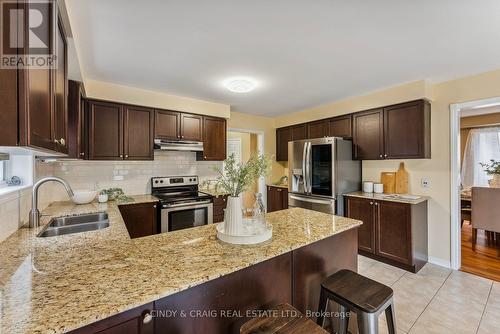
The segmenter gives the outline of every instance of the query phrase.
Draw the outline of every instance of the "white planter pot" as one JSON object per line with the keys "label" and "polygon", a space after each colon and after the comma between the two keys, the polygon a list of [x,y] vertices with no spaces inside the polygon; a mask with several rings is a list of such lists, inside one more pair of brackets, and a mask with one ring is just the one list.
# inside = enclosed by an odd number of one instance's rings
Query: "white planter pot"
{"label": "white planter pot", "polygon": [[224,233],[229,235],[240,236],[243,234],[243,226],[242,203],[242,199],[241,195],[237,197],[229,196],[228,199],[227,206],[225,211],[224,222]]}

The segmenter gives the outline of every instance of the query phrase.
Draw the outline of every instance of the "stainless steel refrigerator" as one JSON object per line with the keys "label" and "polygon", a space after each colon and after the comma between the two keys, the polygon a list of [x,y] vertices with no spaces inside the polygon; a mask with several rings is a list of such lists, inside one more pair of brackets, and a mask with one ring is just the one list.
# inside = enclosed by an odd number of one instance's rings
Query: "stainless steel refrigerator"
{"label": "stainless steel refrigerator", "polygon": [[300,207],[337,215],[344,215],[344,204],[343,193],[361,190],[361,162],[352,160],[352,141],[334,137],[294,141],[288,143],[289,193],[288,203],[290,207]]}

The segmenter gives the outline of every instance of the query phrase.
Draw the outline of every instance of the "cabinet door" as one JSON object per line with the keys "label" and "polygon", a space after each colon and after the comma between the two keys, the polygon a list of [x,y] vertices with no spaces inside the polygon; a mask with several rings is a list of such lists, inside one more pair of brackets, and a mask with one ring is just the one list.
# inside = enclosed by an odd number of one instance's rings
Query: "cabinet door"
{"label": "cabinet door", "polygon": [[153,160],[153,151],[154,115],[153,109],[130,106],[124,106],[124,158],[128,160]]}
{"label": "cabinet door", "polygon": [[400,203],[385,201],[377,201],[375,206],[376,210],[376,254],[405,264],[411,264],[411,208],[409,204]]}
{"label": "cabinet door", "polygon": [[272,212],[282,210],[288,208],[288,194],[286,189],[272,186],[267,186],[267,212]]}
{"label": "cabinet door", "polygon": [[280,128],[276,129],[276,160],[279,161],[288,161],[288,142],[292,140],[292,131],[291,127],[286,127],[284,128]]}
{"label": "cabinet door", "polygon": [[198,141],[202,141],[202,116],[190,114],[186,114],[182,113],[181,116],[181,139],[185,140]]}
{"label": "cabinet door", "polygon": [[300,140],[307,139],[307,125],[305,124],[300,124],[298,125],[292,126],[292,140]]}
{"label": "cabinet door", "polygon": [[335,137],[352,138],[352,115],[347,115],[345,116],[341,116],[330,119],[329,122],[328,136]]}
{"label": "cabinet door", "polygon": [[329,125],[327,120],[322,120],[313,122],[307,124],[307,138],[310,139],[316,138],[320,138],[324,137],[328,135],[328,125]]}
{"label": "cabinet door", "polygon": [[364,160],[372,160],[383,159],[383,109],[377,109],[354,114],[353,119],[353,134],[354,156],[355,159]]}
{"label": "cabinet door", "polygon": [[69,332],[71,334],[131,334],[154,334],[155,320],[152,316],[152,311],[154,308],[154,303],[149,303],[110,317]]}
{"label": "cabinet door", "polygon": [[98,160],[123,160],[123,114],[121,105],[115,103],[96,101],[89,101],[89,159]]}
{"label": "cabinet door", "polygon": [[226,159],[226,147],[227,143],[226,136],[226,120],[221,118],[207,117],[203,117],[203,160],[221,161]]}
{"label": "cabinet door", "polygon": [[375,234],[374,211],[374,201],[367,199],[351,197],[347,197],[347,217],[360,220],[364,223],[358,228],[358,249],[371,253],[375,253]]}
{"label": "cabinet door", "polygon": [[[54,127],[54,114],[53,109],[54,105],[53,92],[53,69],[38,69],[30,68],[20,70],[20,99],[19,97],[20,108],[26,110],[26,113],[20,113],[20,123],[25,125],[26,133],[20,128],[20,142],[24,142],[28,145],[51,150],[56,151]],[[44,41],[47,41],[49,49],[55,51],[54,46],[53,31],[54,27],[50,24],[37,29],[37,36]],[[29,41],[28,37],[30,32],[28,25],[30,14],[35,13],[30,10],[30,4],[26,3],[24,7],[24,22],[19,24],[24,24],[23,28],[24,40]],[[49,18],[47,22],[53,22],[53,11],[46,6],[42,6],[36,9],[38,11],[44,11],[42,14],[44,18]],[[30,46],[25,43],[27,49]]]}
{"label": "cabinet door", "polygon": [[85,105],[83,84],[77,81],[69,80],[68,83],[68,157],[76,159],[86,159],[86,127],[85,123],[86,119],[85,114]]}
{"label": "cabinet door", "polygon": [[180,139],[180,125],[181,113],[177,112],[165,110],[155,110],[155,139],[176,140]]}
{"label": "cabinet door", "polygon": [[226,209],[227,205],[227,195],[223,195],[225,196],[218,196],[213,198],[213,223],[223,222],[224,218],[224,209]]}
{"label": "cabinet door", "polygon": [[63,153],[68,153],[68,105],[67,97],[68,91],[67,68],[67,43],[61,19],[59,18],[56,25],[55,43],[56,57],[56,67],[54,70],[54,116],[54,133],[56,145],[56,150]]}
{"label": "cabinet door", "polygon": [[139,204],[128,204],[119,206],[120,211],[130,236],[130,238],[137,238],[152,235],[157,233],[157,203],[143,203]]}
{"label": "cabinet door", "polygon": [[430,158],[430,105],[424,101],[417,101],[384,108],[384,142],[385,150],[384,157],[389,159],[418,158]]}

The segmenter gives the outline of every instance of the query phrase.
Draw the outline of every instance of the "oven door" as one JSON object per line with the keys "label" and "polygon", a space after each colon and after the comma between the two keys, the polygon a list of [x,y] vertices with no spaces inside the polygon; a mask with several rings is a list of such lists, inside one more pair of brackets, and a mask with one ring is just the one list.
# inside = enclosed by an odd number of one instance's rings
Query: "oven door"
{"label": "oven door", "polygon": [[210,224],[213,222],[213,205],[211,201],[201,201],[199,202],[172,204],[166,204],[162,205],[161,213],[160,230],[161,233]]}

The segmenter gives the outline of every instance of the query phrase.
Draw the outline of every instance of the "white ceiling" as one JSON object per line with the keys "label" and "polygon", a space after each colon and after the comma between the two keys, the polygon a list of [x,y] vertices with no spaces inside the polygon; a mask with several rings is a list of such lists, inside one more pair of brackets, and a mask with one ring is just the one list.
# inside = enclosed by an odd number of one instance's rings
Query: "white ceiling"
{"label": "white ceiling", "polygon": [[[72,26],[80,54],[82,70],[87,78],[230,104],[234,111],[271,116],[287,113],[407,82],[424,79],[441,81],[500,68],[500,1],[496,0],[349,0],[246,0],[177,0],[173,1],[147,0],[66,0],[71,6]],[[247,94],[230,93],[220,84],[229,76],[251,76],[261,83],[255,91]]]}

